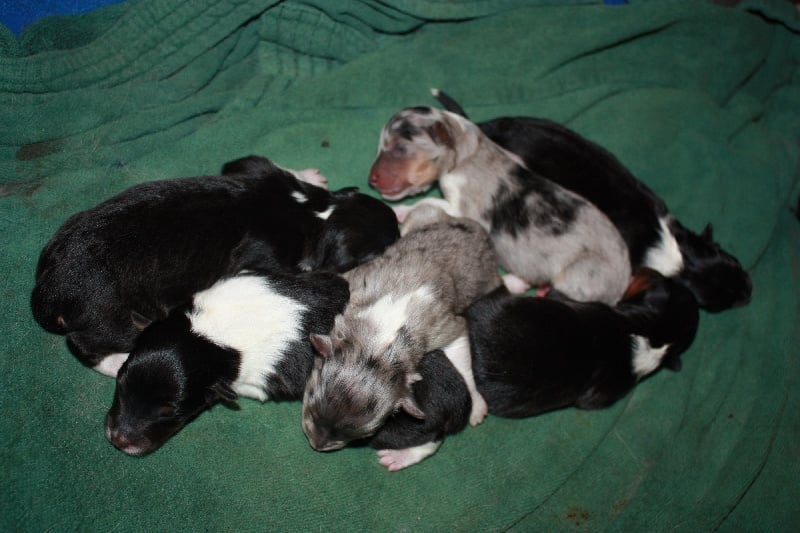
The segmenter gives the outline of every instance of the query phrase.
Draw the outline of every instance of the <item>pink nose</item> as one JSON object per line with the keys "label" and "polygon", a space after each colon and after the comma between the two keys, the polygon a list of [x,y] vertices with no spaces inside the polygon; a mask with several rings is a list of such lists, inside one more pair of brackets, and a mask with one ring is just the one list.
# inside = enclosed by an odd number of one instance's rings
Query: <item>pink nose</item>
{"label": "pink nose", "polygon": [[110,441],[115,447],[119,448],[123,448],[127,447],[131,445],[131,441],[123,434],[118,430],[110,430],[108,437]]}

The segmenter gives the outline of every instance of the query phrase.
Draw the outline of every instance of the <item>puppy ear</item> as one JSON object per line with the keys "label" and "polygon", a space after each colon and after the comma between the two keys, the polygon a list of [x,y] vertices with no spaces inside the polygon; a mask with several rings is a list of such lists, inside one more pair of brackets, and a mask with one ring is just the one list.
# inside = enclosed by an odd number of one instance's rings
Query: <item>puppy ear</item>
{"label": "puppy ear", "polygon": [[425,414],[419,407],[411,394],[409,394],[400,398],[395,407],[404,411],[411,416],[418,419],[423,420],[425,419]]}
{"label": "puppy ear", "polygon": [[134,310],[131,313],[131,319],[133,324],[138,330],[142,331],[151,324],[152,324],[153,320],[138,312]]}
{"label": "puppy ear", "polygon": [[713,239],[713,227],[711,223],[708,223],[704,229],[701,234],[701,237],[707,241],[711,242]]}
{"label": "puppy ear", "polygon": [[325,358],[329,357],[333,352],[333,347],[332,342],[330,336],[326,335],[316,334],[310,334],[310,340],[316,352],[321,356]]}
{"label": "puppy ear", "polygon": [[238,399],[238,395],[231,387],[229,383],[222,382],[218,382],[209,387],[215,398],[224,401],[232,402]]}
{"label": "puppy ear", "polygon": [[450,148],[454,146],[453,138],[447,126],[442,121],[437,121],[428,131],[432,139],[439,144],[442,144]]}

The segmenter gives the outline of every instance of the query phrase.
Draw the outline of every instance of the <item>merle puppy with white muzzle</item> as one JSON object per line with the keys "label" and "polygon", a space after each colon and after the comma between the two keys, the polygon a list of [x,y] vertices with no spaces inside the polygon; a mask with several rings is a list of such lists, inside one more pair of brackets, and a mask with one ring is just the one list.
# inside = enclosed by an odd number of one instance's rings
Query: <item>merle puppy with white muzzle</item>
{"label": "merle puppy with white muzzle", "polygon": [[280,272],[312,270],[344,271],[372,258],[400,236],[394,213],[383,203],[352,188],[334,192],[324,190],[325,178],[315,171],[294,172],[279,167],[266,158],[252,156],[226,164],[223,176],[174,179],[137,184],[95,207],[75,215],[65,222],[43,249],[37,267],[31,305],[35,320],[47,331],[65,336],[70,351],[85,365],[111,376],[115,375],[141,330],[152,321],[165,317],[171,308],[187,303],[194,293],[208,287],[220,278],[251,268]]}
{"label": "merle puppy with white muzzle", "polygon": [[[627,248],[619,232],[603,213],[583,198],[533,172],[516,156],[493,142],[473,123],[457,114],[428,107],[415,107],[401,110],[389,120],[382,130],[378,155],[371,169],[369,181],[386,199],[395,200],[424,191],[438,180],[444,200],[428,199],[421,201],[442,206],[451,214],[477,220],[490,234],[501,265],[512,274],[505,278],[507,286],[517,292],[524,292],[531,284],[550,285],[561,293],[580,301],[600,301],[612,304],[619,300],[630,281],[630,266]],[[396,209],[401,220],[407,206],[401,206]]]}
{"label": "merle puppy with white muzzle", "polygon": [[[657,194],[637,178],[610,152],[575,132],[550,120],[528,117],[502,117],[477,124],[481,130],[496,143],[520,157],[528,168],[551,181],[584,197],[597,206],[618,228],[629,249],[632,268],[648,267],[675,278],[688,287],[695,296],[701,308],[712,313],[748,304],[752,291],[751,278],[736,258],[722,248],[713,238],[711,224],[698,234],[683,226]],[[447,94],[434,89],[434,96],[450,111],[466,117],[465,110]]]}

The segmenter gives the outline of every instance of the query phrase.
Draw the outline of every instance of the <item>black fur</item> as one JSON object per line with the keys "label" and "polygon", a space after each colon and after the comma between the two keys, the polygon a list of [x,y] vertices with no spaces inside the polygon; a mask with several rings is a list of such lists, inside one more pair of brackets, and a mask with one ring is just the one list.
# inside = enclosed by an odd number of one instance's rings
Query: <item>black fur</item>
{"label": "black fur", "polygon": [[471,401],[468,390],[462,377],[440,349],[426,354],[418,365],[417,371],[423,379],[412,384],[415,401],[426,415],[424,421],[400,411],[387,420],[380,430],[365,443],[376,449],[402,449],[421,445],[433,441],[441,441],[445,436],[454,434],[465,428],[468,422],[471,409]]}
{"label": "black fur", "polygon": [[[45,246],[39,259],[31,302],[34,317],[45,330],[66,336],[69,348],[83,364],[93,367],[111,353],[128,353],[143,324],[165,317],[171,308],[186,303],[192,294],[207,287],[222,276],[235,274],[243,269],[260,269],[278,272],[305,270],[344,271],[377,255],[399,237],[395,215],[390,208],[378,200],[349,189],[333,193],[301,181],[263,157],[251,156],[224,165],[225,176],[175,179],[138,184],[91,209],[72,216]],[[316,215],[331,207],[336,208],[326,221]],[[308,201],[298,202],[291,194],[302,194]]]}
{"label": "black fur", "polygon": [[[610,152],[566,127],[545,119],[524,117],[502,117],[478,124],[482,131],[494,142],[521,157],[526,165],[534,174],[542,176],[574,192],[592,202],[615,224],[629,248],[631,264],[634,269],[643,265],[648,250],[659,242],[659,219],[668,217],[670,229],[678,241],[684,261],[684,268],[677,276],[695,295],[700,306],[707,311],[716,312],[747,304],[751,298],[752,286],[750,277],[736,258],[724,250],[710,238],[701,238],[671,216],[665,203],[658,195],[637,178]],[[448,111],[466,116],[462,108],[449,95],[439,92],[437,98]]]}
{"label": "black fur", "polygon": [[620,303],[615,308],[599,303],[579,303],[561,299],[512,296],[503,287],[480,299],[467,309],[466,315],[469,323],[474,373],[478,389],[487,401],[490,413],[506,417],[526,417],[569,406],[590,409],[607,407],[626,395],[642,376],[633,371],[631,334],[646,337],[654,348],[670,344],[660,364],[676,370],[680,367],[680,356],[691,344],[695,336],[699,318],[697,305],[692,293],[674,280],[654,273],[650,288]]}
{"label": "black fur", "polygon": [[[219,345],[193,331],[189,314],[193,307],[189,305],[172,310],[168,317],[147,327],[136,340],[132,352],[119,371],[113,403],[106,418],[106,436],[116,447],[132,455],[142,455],[156,450],[183,427],[210,406],[221,401],[232,402],[238,397],[234,390],[243,355],[233,348]],[[250,273],[244,275],[266,279],[275,291],[304,305],[308,309],[303,315],[294,341],[280,354],[271,354],[279,360],[273,373],[265,377],[264,386],[270,400],[301,399],[314,356],[309,339],[311,333],[327,333],[332,328],[334,317],[344,309],[349,297],[348,284],[337,275],[326,273],[304,273],[295,275]],[[270,318],[253,316],[254,322]]]}

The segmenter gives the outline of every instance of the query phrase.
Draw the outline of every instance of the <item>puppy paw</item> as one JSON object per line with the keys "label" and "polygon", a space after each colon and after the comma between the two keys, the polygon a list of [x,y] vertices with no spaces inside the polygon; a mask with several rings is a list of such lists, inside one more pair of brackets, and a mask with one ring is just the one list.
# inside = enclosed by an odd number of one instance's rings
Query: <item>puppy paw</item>
{"label": "puppy paw", "polygon": [[326,189],[328,188],[328,179],[317,169],[307,169],[296,171],[295,172],[296,177],[301,181]]}
{"label": "puppy paw", "polygon": [[421,445],[404,449],[386,449],[378,451],[379,463],[391,472],[403,469],[418,463],[436,452],[441,443],[434,441]]}
{"label": "puppy paw", "polygon": [[472,407],[469,420],[470,425],[475,426],[481,423],[485,418],[488,413],[488,405],[482,395],[478,394],[472,397]]}
{"label": "puppy paw", "polygon": [[523,279],[518,276],[514,274],[509,273],[502,276],[503,283],[509,291],[513,294],[523,294],[530,288],[530,284]]}

